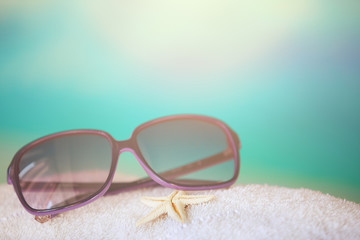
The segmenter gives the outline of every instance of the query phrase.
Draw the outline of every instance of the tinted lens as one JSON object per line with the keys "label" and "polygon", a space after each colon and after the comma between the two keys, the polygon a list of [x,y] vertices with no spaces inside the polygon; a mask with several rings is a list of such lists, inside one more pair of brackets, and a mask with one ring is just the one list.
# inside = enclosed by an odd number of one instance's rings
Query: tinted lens
{"label": "tinted lens", "polygon": [[85,199],[96,193],[104,184],[109,174],[111,164],[112,152],[110,143],[103,137],[99,135],[84,134],[68,135],[60,137],[41,143],[25,153],[20,160],[19,177],[21,190],[25,200],[31,208],[39,210],[47,210],[59,207],[63,207]]}
{"label": "tinted lens", "polygon": [[152,169],[158,174],[165,179],[180,185],[198,186],[209,185],[215,185],[222,182],[230,180],[234,175],[234,153],[228,139],[226,134],[222,128],[214,124],[199,120],[183,119],[185,120],[173,120],[160,123],[151,126],[138,133],[137,138],[137,143],[144,158]]}

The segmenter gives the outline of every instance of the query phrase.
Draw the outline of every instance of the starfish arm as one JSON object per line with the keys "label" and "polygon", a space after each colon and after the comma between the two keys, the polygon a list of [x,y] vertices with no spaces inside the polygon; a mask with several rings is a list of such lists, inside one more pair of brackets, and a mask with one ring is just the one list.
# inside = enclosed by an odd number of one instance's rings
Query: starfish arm
{"label": "starfish arm", "polygon": [[153,201],[162,201],[167,200],[168,197],[148,197],[144,196],[146,197],[142,197],[142,199],[145,199]]}
{"label": "starfish arm", "polygon": [[174,219],[180,222],[182,222],[181,216],[180,215],[176,210],[174,207],[172,202],[170,201],[166,203],[166,207],[168,215]]}
{"label": "starfish arm", "polygon": [[166,198],[168,197],[161,197],[157,198],[153,197],[142,197],[141,200],[141,202],[150,207],[156,207],[161,204],[168,199]]}
{"label": "starfish arm", "polygon": [[182,196],[186,195],[186,192],[181,190],[177,192],[175,196],[176,197]]}
{"label": "starfish arm", "polygon": [[169,196],[165,197],[143,197],[141,198],[141,202],[142,202],[146,205],[151,207],[155,207],[164,202],[165,201],[172,201],[170,200],[180,192],[178,191],[173,191]]}
{"label": "starfish arm", "polygon": [[165,203],[158,206],[153,210],[145,216],[138,221],[137,220],[136,226],[138,226],[142,224],[146,223],[156,218],[165,213],[166,213],[167,208]]}
{"label": "starfish arm", "polygon": [[184,222],[186,219],[185,206],[186,205],[181,202],[182,201],[176,200],[175,202],[174,200],[173,206],[175,210],[178,214],[181,220],[181,222]]}
{"label": "starfish arm", "polygon": [[177,199],[183,203],[183,204],[188,205],[198,204],[207,202],[213,199],[215,197],[212,195],[183,195],[181,196]]}

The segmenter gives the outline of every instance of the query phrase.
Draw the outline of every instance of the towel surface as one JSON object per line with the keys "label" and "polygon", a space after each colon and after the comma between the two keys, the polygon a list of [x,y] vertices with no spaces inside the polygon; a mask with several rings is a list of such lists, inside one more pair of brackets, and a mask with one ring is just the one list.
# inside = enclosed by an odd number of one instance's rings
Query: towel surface
{"label": "towel surface", "polygon": [[34,220],[34,216],[26,212],[17,198],[12,186],[0,185],[0,239],[7,239],[140,239],[348,239],[360,239],[360,205],[352,202],[307,189],[292,189],[280,187],[263,185],[235,185],[228,189],[224,189],[194,192],[186,192],[189,194],[214,195],[215,199],[207,203],[185,207],[188,221],[182,224],[165,215],[149,223],[136,227],[136,221],[153,210],[139,201],[142,196],[153,196],[157,197],[169,195],[173,190],[161,187],[155,187],[127,192],[116,195],[103,197],[88,205],[59,215],[42,225]]}

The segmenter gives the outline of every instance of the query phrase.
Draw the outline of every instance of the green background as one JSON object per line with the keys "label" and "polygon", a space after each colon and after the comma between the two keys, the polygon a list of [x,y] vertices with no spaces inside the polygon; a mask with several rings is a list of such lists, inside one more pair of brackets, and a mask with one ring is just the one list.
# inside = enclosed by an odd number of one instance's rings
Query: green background
{"label": "green background", "polygon": [[[81,128],[92,128],[106,130],[117,139],[127,139],[136,126],[151,119],[167,115],[183,113],[205,114],[226,121],[238,134],[242,142],[240,184],[256,183],[315,189],[360,203],[360,1],[283,1],[191,1],[173,2],[163,1],[81,2],[63,1],[59,2],[29,1],[22,3],[4,0],[0,4],[0,182],[6,182],[6,169],[12,157],[21,146],[41,136],[58,131]],[[128,156],[130,168],[138,164]]]}

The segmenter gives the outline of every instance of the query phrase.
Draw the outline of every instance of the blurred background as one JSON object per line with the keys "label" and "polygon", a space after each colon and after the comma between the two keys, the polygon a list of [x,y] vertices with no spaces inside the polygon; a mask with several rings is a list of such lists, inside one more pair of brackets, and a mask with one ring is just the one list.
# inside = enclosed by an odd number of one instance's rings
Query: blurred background
{"label": "blurred background", "polygon": [[[171,114],[190,113],[209,115],[225,121],[238,133],[242,142],[240,184],[254,183],[309,188],[360,203],[360,0],[293,0],[243,0],[151,1],[137,0],[113,1],[46,1],[38,0],[22,1],[0,0],[0,183],[6,183],[6,169],[16,151],[25,144],[41,136],[58,131],[81,128],[93,128],[107,131],[117,139],[127,139],[136,126],[151,119]],[[136,160],[126,153],[124,168],[137,166]]]}

